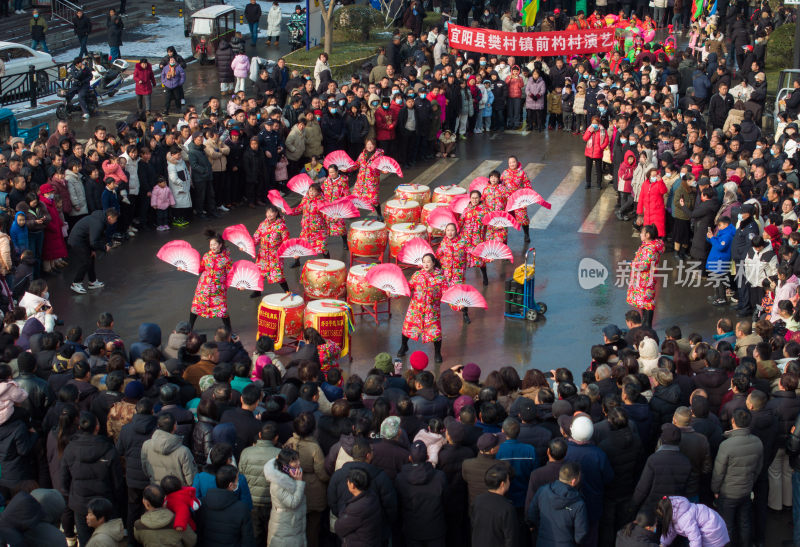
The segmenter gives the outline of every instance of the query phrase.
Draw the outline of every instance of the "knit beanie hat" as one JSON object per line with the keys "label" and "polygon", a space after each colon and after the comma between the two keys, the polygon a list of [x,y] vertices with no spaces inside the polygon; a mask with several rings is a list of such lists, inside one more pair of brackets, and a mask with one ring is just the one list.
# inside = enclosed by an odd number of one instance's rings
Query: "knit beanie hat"
{"label": "knit beanie hat", "polygon": [[389,374],[393,372],[393,367],[392,358],[390,354],[386,352],[382,352],[375,356],[374,361],[374,367],[380,371],[385,374]]}
{"label": "knit beanie hat", "polygon": [[427,367],[429,360],[428,355],[421,351],[416,351],[411,354],[409,361],[412,368],[417,371],[422,371]]}

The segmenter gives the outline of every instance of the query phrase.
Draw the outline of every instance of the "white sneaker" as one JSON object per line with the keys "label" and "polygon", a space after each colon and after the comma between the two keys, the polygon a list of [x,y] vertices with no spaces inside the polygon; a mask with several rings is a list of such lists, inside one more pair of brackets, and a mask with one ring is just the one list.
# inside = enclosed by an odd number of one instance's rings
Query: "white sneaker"
{"label": "white sneaker", "polygon": [[160,225],[155,229],[158,231],[166,231],[164,230],[169,229],[164,225]]}
{"label": "white sneaker", "polygon": [[98,280],[96,280],[93,282],[88,283],[88,288],[92,290],[99,289],[104,287],[104,283]]}
{"label": "white sneaker", "polygon": [[130,237],[135,237],[137,235],[135,231],[129,230],[128,229],[127,235]]}
{"label": "white sneaker", "polygon": [[218,207],[218,209],[224,212],[228,212],[231,210],[223,205],[222,205]]}
{"label": "white sneaker", "polygon": [[91,116],[87,113],[83,114],[83,119],[84,119],[88,120],[90,117]]}
{"label": "white sneaker", "polygon": [[140,231],[135,226],[131,225],[129,228],[130,231],[136,232]]}
{"label": "white sneaker", "polygon": [[72,283],[70,287],[70,289],[74,292],[78,294],[86,294],[86,291],[87,292],[82,283]]}

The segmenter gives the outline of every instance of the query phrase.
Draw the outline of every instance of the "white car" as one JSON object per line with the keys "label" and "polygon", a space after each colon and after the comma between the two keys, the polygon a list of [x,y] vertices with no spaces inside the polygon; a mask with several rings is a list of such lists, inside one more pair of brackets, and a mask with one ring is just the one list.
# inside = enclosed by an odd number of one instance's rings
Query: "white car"
{"label": "white car", "polygon": [[50,54],[40,51],[35,51],[27,46],[11,42],[0,41],[0,59],[4,63],[6,76],[24,73],[26,74],[31,64],[38,70],[55,67],[55,63]]}

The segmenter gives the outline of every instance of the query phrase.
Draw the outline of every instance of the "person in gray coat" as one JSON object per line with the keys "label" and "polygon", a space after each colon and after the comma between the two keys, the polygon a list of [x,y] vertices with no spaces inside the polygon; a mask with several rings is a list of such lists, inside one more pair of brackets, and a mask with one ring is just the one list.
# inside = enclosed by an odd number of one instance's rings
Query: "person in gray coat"
{"label": "person in gray coat", "polygon": [[253,502],[252,516],[256,541],[258,545],[266,545],[266,531],[265,526],[268,520],[271,509],[270,484],[265,475],[264,469],[266,464],[277,457],[281,450],[276,446],[278,441],[278,433],[277,426],[274,422],[268,421],[263,424],[258,439],[254,445],[243,450],[239,462],[239,470],[247,480]]}
{"label": "person in gray coat", "polygon": [[303,480],[303,473],[298,452],[288,448],[283,448],[276,458],[269,461],[264,467],[264,474],[270,485],[270,495],[272,506],[269,521],[267,544],[271,547],[303,547],[307,545],[305,529],[306,525],[306,503],[305,488],[306,484]]}
{"label": "person in gray coat", "polygon": [[191,450],[183,444],[183,439],[180,435],[176,435],[177,426],[174,416],[168,413],[158,415],[157,428],[151,438],[143,443],[141,450],[142,468],[153,484],[158,484],[166,475],[173,475],[181,479],[184,486],[192,486],[197,470]]}
{"label": "person in gray coat", "polygon": [[192,179],[192,203],[195,208],[195,214],[202,219],[207,219],[206,215],[217,218],[214,190],[212,184],[213,176],[212,167],[208,158],[205,153],[203,132],[197,131],[192,134],[192,141],[186,147]]}
{"label": "person in gray coat", "polygon": [[[726,438],[720,445],[714,464],[711,483],[711,489],[717,499],[716,504],[718,511],[725,521],[729,535],[733,540],[733,544],[750,545],[752,533],[752,510],[751,491],[763,465],[763,445],[761,440],[750,432],[749,428],[752,420],[752,415],[747,409],[741,408],[733,411],[732,429],[724,434]],[[738,536],[738,542],[734,539]]]}

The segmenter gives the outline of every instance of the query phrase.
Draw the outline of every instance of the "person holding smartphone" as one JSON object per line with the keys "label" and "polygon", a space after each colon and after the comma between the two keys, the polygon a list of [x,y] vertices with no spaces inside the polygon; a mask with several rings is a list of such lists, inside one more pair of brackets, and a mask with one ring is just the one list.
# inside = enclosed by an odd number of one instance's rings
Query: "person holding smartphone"
{"label": "person holding smartphone", "polygon": [[270,485],[270,495],[272,502],[267,539],[267,545],[275,544],[288,545],[297,544],[297,538],[306,538],[306,497],[305,490],[306,484],[303,480],[303,473],[298,452],[290,448],[283,448],[277,457],[267,462],[264,467],[264,474]]}

